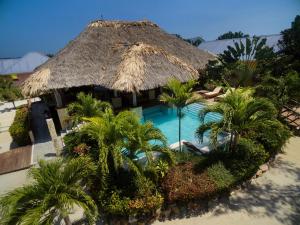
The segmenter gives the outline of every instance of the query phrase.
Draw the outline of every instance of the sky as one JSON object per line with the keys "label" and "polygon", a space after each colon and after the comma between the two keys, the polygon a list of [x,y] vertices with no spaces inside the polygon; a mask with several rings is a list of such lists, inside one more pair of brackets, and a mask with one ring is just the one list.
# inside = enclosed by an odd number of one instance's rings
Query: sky
{"label": "sky", "polygon": [[38,51],[46,54],[51,53],[55,53],[78,35],[87,25],[91,21],[99,19],[112,20],[127,20],[131,21],[148,19],[157,24],[163,29],[169,33],[177,33],[186,38],[198,36],[202,36],[206,40],[215,40],[219,35],[228,31],[240,31],[252,35],[275,34],[280,33],[281,30],[289,28],[291,23],[297,14],[300,14],[300,0],[179,0],[0,0],[0,58],[19,57],[31,51]]}

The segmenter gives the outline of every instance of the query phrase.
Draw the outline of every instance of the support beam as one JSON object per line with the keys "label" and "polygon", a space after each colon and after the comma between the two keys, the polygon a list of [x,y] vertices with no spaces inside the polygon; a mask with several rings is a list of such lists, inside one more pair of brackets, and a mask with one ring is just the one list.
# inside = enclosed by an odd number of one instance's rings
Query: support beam
{"label": "support beam", "polygon": [[118,93],[117,90],[114,90],[114,97],[118,97]]}
{"label": "support beam", "polygon": [[163,93],[163,87],[159,87],[160,91],[160,93]]}
{"label": "support beam", "polygon": [[133,106],[137,106],[137,97],[135,92],[132,93],[133,99]]}
{"label": "support beam", "polygon": [[54,94],[56,103],[56,107],[58,107],[59,108],[63,106],[62,101],[61,95],[60,94],[58,90],[54,90]]}

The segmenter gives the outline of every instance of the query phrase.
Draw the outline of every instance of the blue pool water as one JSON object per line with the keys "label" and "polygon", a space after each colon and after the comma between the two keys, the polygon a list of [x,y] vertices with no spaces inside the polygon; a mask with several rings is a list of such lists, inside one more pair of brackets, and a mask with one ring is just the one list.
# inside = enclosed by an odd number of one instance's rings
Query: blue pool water
{"label": "blue pool water", "polygon": [[[144,121],[152,121],[155,127],[159,128],[163,133],[166,137],[169,145],[178,142],[178,128],[179,130],[178,122],[178,118],[176,114],[176,109],[167,107],[163,105],[159,105],[149,108],[143,109],[143,117]],[[198,140],[195,136],[195,133],[200,124],[199,115],[200,110],[205,107],[203,104],[195,103],[183,108],[184,118],[183,116],[181,123],[181,140],[184,140],[192,142],[198,142]],[[216,121],[220,120],[222,117],[222,115],[217,113],[209,113],[205,118],[205,122]],[[208,139],[209,134],[207,132],[205,135],[204,142],[208,142],[209,138]]]}

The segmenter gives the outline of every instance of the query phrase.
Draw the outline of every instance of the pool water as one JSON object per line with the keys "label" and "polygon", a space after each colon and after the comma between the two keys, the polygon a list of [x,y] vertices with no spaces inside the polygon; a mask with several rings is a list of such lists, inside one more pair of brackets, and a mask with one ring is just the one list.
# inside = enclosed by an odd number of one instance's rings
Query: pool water
{"label": "pool water", "polygon": [[[153,122],[154,126],[160,129],[165,136],[166,136],[168,145],[178,142],[178,133],[179,129],[178,118],[176,114],[176,108],[170,108],[163,105],[160,105],[152,107],[143,109],[143,121],[149,121]],[[206,105],[195,103],[183,108],[182,112],[184,113],[184,117],[182,118],[181,125],[181,140],[184,140],[192,142],[199,142],[199,140],[195,137],[195,133],[197,129],[200,125],[199,113]],[[222,115],[217,113],[210,113],[206,115],[204,122],[219,121],[222,117]],[[209,133],[204,133],[204,143],[202,144],[209,142]]]}

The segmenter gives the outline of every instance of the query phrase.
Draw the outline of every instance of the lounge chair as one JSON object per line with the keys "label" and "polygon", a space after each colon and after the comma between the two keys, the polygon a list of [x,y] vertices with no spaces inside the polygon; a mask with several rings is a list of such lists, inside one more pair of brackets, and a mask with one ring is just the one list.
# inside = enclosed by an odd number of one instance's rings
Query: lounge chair
{"label": "lounge chair", "polygon": [[233,91],[236,89],[234,88],[229,88],[226,92],[225,94],[220,95],[215,98],[216,101],[223,99],[225,97]]}
{"label": "lounge chair", "polygon": [[195,143],[187,142],[189,141],[184,141],[183,143],[188,149],[189,150],[197,154],[206,154],[210,152],[210,150],[208,146],[201,146]]}
{"label": "lounge chair", "polygon": [[202,95],[206,98],[213,98],[219,95],[220,95],[221,92],[223,88],[219,86],[217,87],[212,91],[210,92],[203,90],[199,91],[198,93]]}

